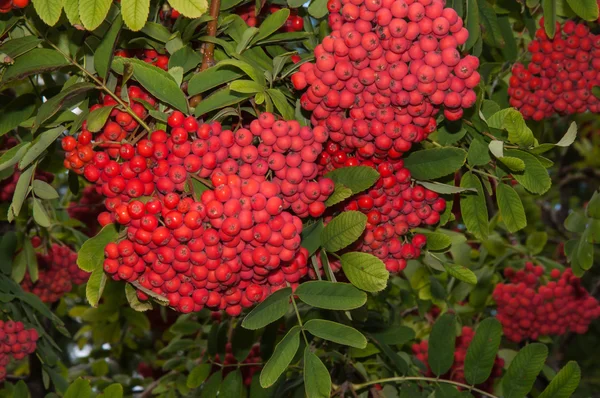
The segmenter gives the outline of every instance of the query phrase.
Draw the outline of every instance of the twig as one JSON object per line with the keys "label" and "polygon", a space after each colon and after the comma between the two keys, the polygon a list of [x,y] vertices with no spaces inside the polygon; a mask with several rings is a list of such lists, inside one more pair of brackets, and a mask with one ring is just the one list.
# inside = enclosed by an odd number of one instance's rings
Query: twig
{"label": "twig", "polygon": [[399,382],[400,383],[408,381],[425,381],[437,383],[444,383],[449,384],[470,390],[471,390],[489,398],[499,398],[492,394],[486,392],[482,390],[469,385],[457,382],[450,380],[442,379],[438,379],[430,377],[423,377],[415,376],[413,377],[394,377],[370,381],[365,383],[359,384],[353,384],[353,388],[356,390],[362,389],[374,384],[393,383]]}
{"label": "twig", "polygon": [[[221,5],[221,0],[212,0],[210,5],[209,14],[212,19],[207,24],[207,35],[211,37],[215,37],[216,35],[218,24],[218,18]],[[210,42],[206,42],[204,46],[204,50],[202,62],[200,72],[205,70],[214,64],[214,52],[215,44]]]}

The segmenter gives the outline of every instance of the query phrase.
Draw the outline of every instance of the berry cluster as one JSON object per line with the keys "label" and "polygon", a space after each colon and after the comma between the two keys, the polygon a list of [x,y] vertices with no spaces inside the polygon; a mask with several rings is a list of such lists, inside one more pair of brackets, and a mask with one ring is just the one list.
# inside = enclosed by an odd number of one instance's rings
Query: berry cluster
{"label": "berry cluster", "polygon": [[[101,225],[116,222],[127,227],[122,241],[106,245],[104,270],[116,280],[137,281],[142,288],[136,293],[142,301],[154,293],[166,297],[172,306],[181,312],[199,311],[205,306],[214,310],[224,310],[231,315],[238,315],[244,307],[249,307],[289,283],[294,287],[307,273],[307,251],[300,247],[302,224],[300,217],[320,217],[325,210],[324,202],[334,190],[333,180],[318,177],[317,159],[328,136],[323,128],[301,127],[298,122],[277,120],[271,113],[263,113],[246,128],[235,131],[223,130],[219,123],[199,124],[196,119],[174,111],[168,120],[170,131],[156,130],[133,146],[126,143],[119,146],[119,162],[99,151],[85,167],[83,174],[106,197],[105,204],[108,211],[99,215]],[[200,193],[197,187],[209,183],[213,188]]]}
{"label": "berry cluster", "polygon": [[0,0],[0,14],[9,12],[13,9],[21,9],[27,7],[29,3],[29,0]]}
{"label": "berry cluster", "polygon": [[[147,49],[129,50],[122,49],[115,52],[115,56],[118,56],[128,58],[136,58],[153,65],[164,70],[168,70],[169,59],[169,55],[163,55],[159,54],[156,50],[151,49]],[[171,15],[177,12],[175,9]]]}
{"label": "berry cluster", "polygon": [[[222,363],[218,354],[215,357],[213,363],[214,364],[211,370],[211,374],[223,370],[223,377],[236,369],[235,365],[242,364],[247,364],[239,368],[242,374],[244,385],[249,386],[251,385],[253,376],[262,369],[262,365],[250,365],[253,364],[259,364],[263,362],[260,353],[260,345],[258,344],[253,345],[247,357],[240,363],[233,354],[232,345],[231,343],[226,343],[226,353]],[[217,364],[227,365],[223,368]]]}
{"label": "berry cluster", "polygon": [[90,236],[94,236],[98,231],[98,226],[97,219],[99,215],[103,210],[103,202],[104,198],[100,193],[96,192],[95,186],[86,186],[81,193],[81,198],[75,202],[71,202],[67,210],[69,216],[82,222],[85,226],[85,232]]}
{"label": "berry cluster", "polygon": [[[468,385],[464,375],[464,363],[469,345],[470,345],[475,333],[471,327],[463,326],[461,335],[456,338],[454,358],[454,363],[451,369],[445,375],[441,376],[443,379],[450,380]],[[504,366],[504,360],[496,355],[494,364],[490,378],[483,383],[477,386],[479,389],[490,392],[493,390],[494,380],[498,378],[502,375],[502,370]],[[430,377],[434,376],[429,367],[428,360],[428,341],[424,340],[420,342],[412,345],[412,350],[416,357],[427,366],[427,370],[426,375]]]}
{"label": "berry cluster", "polygon": [[[73,284],[78,285],[87,282],[90,274],[80,269],[77,264],[77,253],[73,251],[67,246],[60,246],[54,243],[46,254],[36,253],[38,265],[38,279],[34,284],[31,280],[29,273],[26,273],[21,285],[23,289],[36,295],[44,302],[48,303],[52,303],[60,300],[62,296],[71,291]],[[39,245],[32,239],[34,247]]]}
{"label": "berry cluster", "polygon": [[410,240],[409,230],[424,225],[433,225],[439,222],[441,213],[446,209],[446,201],[436,193],[421,186],[412,184],[410,172],[404,167],[402,159],[392,162],[384,161],[377,164],[370,160],[362,160],[358,157],[347,157],[345,152],[339,150],[337,144],[331,142],[326,145],[326,149],[321,155],[319,162],[326,171],[342,166],[349,167],[360,165],[376,168],[381,178],[366,192],[351,198],[343,203],[345,210],[360,211],[367,215],[367,225],[365,234],[353,250],[368,252],[383,260],[389,272],[396,273],[402,271],[406,266],[406,261],[420,256],[420,252],[426,243],[426,237],[421,234],[414,234]]}
{"label": "berry cluster", "polygon": [[[21,175],[17,165],[15,165],[13,174],[0,182],[0,201],[7,202],[12,200],[17,183]],[[35,175],[35,179],[51,184],[54,179],[54,175],[36,168]],[[17,145],[18,141],[13,137],[8,138],[2,143],[1,148],[5,150],[9,149]]]}
{"label": "berry cluster", "polygon": [[562,27],[557,23],[555,36],[552,40],[544,33],[543,18],[540,22],[541,28],[536,31],[536,39],[530,43],[528,49],[532,53],[531,61],[527,67],[519,63],[514,64],[509,84],[510,105],[519,109],[525,118],[541,120],[557,113],[563,115],[586,112],[588,110],[595,113],[600,111],[600,100],[592,94],[592,88],[600,84],[600,37],[591,33],[585,24],[568,21]]}
{"label": "berry cluster", "polygon": [[[87,129],[87,121],[83,122],[82,129],[77,138],[68,135],[62,139],[62,147],[66,152],[64,167],[79,174],[84,174],[84,167],[91,162],[97,162],[96,157],[104,158],[108,156],[114,159],[120,156],[121,142],[129,133],[134,131],[139,125],[130,114],[115,107],[111,113],[101,132],[95,136]],[[141,99],[154,107],[157,101],[144,90],[137,86],[131,84],[128,88],[129,106],[133,112],[142,119],[146,117],[148,112],[143,105],[135,100]],[[90,112],[106,106],[116,106],[117,102],[111,96],[105,95],[102,99],[102,104],[97,104],[91,107]],[[106,148],[106,151],[95,152],[94,147]],[[117,94],[120,94],[120,88],[116,88]]]}
{"label": "berry cluster", "polygon": [[[249,27],[257,27],[259,23],[260,19],[263,14],[256,16],[256,8],[254,4],[247,4],[240,7],[235,11]],[[304,26],[304,21],[302,17],[298,15],[297,10],[293,9],[290,9],[290,14],[286,21],[280,30],[287,32],[298,32],[303,30]],[[267,11],[266,15],[273,14],[282,8],[280,7],[272,5],[267,8],[264,8],[260,11]]]}
{"label": "berry cluster", "polygon": [[39,337],[38,332],[33,328],[27,330],[22,322],[4,321],[0,321],[0,381],[4,380],[6,376],[6,367],[10,361],[11,357],[16,360],[21,360],[26,356],[32,354],[36,349],[36,343]]}
{"label": "berry cluster", "polygon": [[396,159],[411,148],[412,144],[421,141],[436,128],[435,116],[443,106],[445,117],[451,120],[462,118],[464,108],[471,107],[477,99],[473,89],[479,83],[478,58],[469,55],[462,59],[457,47],[466,42],[468,33],[461,19],[453,9],[444,7],[443,0],[372,0],[368,1],[328,0],[329,24],[333,31],[314,50],[316,63],[304,63],[292,77],[293,86],[299,90],[309,87],[300,99],[303,108],[312,112],[311,122],[316,126],[324,126],[329,130],[331,139],[342,147],[357,150],[362,157],[368,158],[374,155]]}
{"label": "berry cluster", "polygon": [[550,281],[543,283],[545,270],[542,266],[536,266],[528,262],[523,269],[516,271],[512,268],[506,268],[504,273],[509,282],[504,284],[500,283],[496,285],[493,295],[498,307],[498,318],[503,326],[505,336],[512,341],[519,342],[526,339],[536,339],[544,335],[560,335],[570,332],[582,334],[586,332],[590,323],[600,316],[600,306],[597,300],[586,291],[578,277],[574,276],[570,268],[561,273],[558,269],[553,269],[550,273]]}

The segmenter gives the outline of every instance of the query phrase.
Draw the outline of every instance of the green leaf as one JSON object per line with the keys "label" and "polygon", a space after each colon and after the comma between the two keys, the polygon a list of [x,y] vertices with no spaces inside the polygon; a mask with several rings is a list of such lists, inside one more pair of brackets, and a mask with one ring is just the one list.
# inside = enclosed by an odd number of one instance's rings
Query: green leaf
{"label": "green leaf", "polygon": [[546,169],[535,156],[520,150],[505,150],[505,156],[515,157],[521,159],[525,164],[525,169],[521,172],[516,172],[512,174],[514,178],[530,192],[536,194],[542,194],[548,191],[551,186],[551,180]]}
{"label": "green leaf", "polygon": [[566,133],[556,145],[556,146],[565,147],[571,146],[577,137],[577,135],[578,131],[576,122],[572,122],[569,127]]}
{"label": "green leaf", "polygon": [[30,394],[27,385],[24,380],[19,380],[14,386],[11,396],[11,398],[29,398]]}
{"label": "green leaf", "polygon": [[34,180],[32,185],[33,189],[35,195],[42,199],[50,200],[55,199],[59,197],[58,193],[52,186],[45,182],[40,180]]}
{"label": "green leaf", "polygon": [[533,133],[526,124],[522,114],[515,109],[511,108],[504,118],[503,127],[507,130],[509,141],[518,145],[526,147],[533,145],[534,139]]}
{"label": "green leaf", "polygon": [[40,202],[37,198],[33,198],[33,217],[35,222],[42,227],[49,228],[51,225],[50,219],[46,211],[43,207]]}
{"label": "green leaf", "polygon": [[544,365],[548,353],[548,349],[544,344],[538,343],[531,343],[521,349],[512,361],[507,371],[502,380],[503,396],[506,398],[523,398],[530,392],[537,377]]}
{"label": "green leaf", "polygon": [[262,328],[276,321],[285,315],[288,310],[290,297],[292,291],[289,287],[277,291],[268,297],[251,311],[243,320],[242,325],[245,329],[256,330]]}
{"label": "green leaf", "polygon": [[71,25],[81,25],[79,10],[79,0],[63,0],[65,13]]}
{"label": "green leaf", "polygon": [[448,274],[462,281],[473,285],[477,284],[477,278],[475,274],[469,269],[461,265],[447,263],[443,265]]}
{"label": "green leaf", "polygon": [[118,234],[114,224],[108,224],[95,236],[84,243],[81,247],[78,253],[77,262],[79,268],[88,272],[92,272],[96,269],[102,270],[102,268],[104,257],[104,251],[105,247],[108,243],[116,241]]}
{"label": "green leaf", "polygon": [[122,398],[123,396],[123,388],[122,384],[114,383],[104,388],[103,393],[104,398]]}
{"label": "green leaf", "polygon": [[263,388],[267,388],[273,385],[285,371],[295,356],[300,344],[300,332],[301,330],[299,326],[293,326],[287,333],[279,343],[277,344],[273,353],[265,365],[260,374],[260,384]]}
{"label": "green leaf", "polygon": [[25,168],[31,164],[35,160],[52,144],[56,141],[56,140],[65,130],[63,126],[59,126],[57,127],[46,131],[39,135],[29,146],[27,152],[23,156],[19,162],[19,169],[23,170]]}
{"label": "green leaf", "polygon": [[496,188],[497,201],[501,217],[509,232],[513,233],[526,227],[527,225],[527,220],[524,208],[521,199],[516,191],[510,186],[503,183],[499,183]]}
{"label": "green leaf", "polygon": [[477,1],[479,12],[480,21],[482,24],[483,29],[481,29],[483,39],[485,42],[493,47],[500,48],[504,47],[505,43],[499,26],[498,18],[494,9],[487,1],[483,0],[484,1]]}
{"label": "green leaf", "polygon": [[490,377],[497,353],[500,345],[502,334],[502,324],[495,318],[487,318],[478,325],[475,335],[468,348],[467,353],[465,358],[464,369],[465,378],[469,384],[474,385],[480,384],[484,382]]}
{"label": "green leaf", "polygon": [[35,110],[36,106],[36,97],[32,94],[25,94],[19,96],[5,107],[0,109],[2,116],[0,119],[0,135],[3,135],[16,128],[22,123],[31,117]]}
{"label": "green leaf", "polygon": [[332,310],[350,310],[358,308],[362,306],[366,303],[367,298],[367,294],[350,284],[346,283],[323,281],[308,281],[299,285],[295,292],[299,299],[305,303],[314,307]]}
{"label": "green leaf", "polygon": [[138,299],[135,288],[129,284],[125,284],[125,292],[127,300],[131,308],[136,311],[143,312],[149,310],[153,308],[151,301],[142,302]]}
{"label": "green leaf", "polygon": [[443,148],[435,148],[416,151],[412,153],[404,159],[404,165],[410,171],[413,178],[420,180],[436,179],[453,173],[459,169],[465,163],[467,152],[459,148],[449,147]]}
{"label": "green leaf", "polygon": [[302,241],[302,247],[307,248],[310,257],[316,252],[321,245],[320,239],[321,233],[324,227],[322,220],[320,220],[315,223],[307,227],[303,227],[303,230],[301,235]]}
{"label": "green leaf", "polygon": [[365,229],[367,221],[367,216],[360,212],[356,211],[348,211],[340,214],[327,224],[321,234],[321,244],[323,248],[329,252],[336,252],[346,247],[357,240],[362,234]]}
{"label": "green leaf", "polygon": [[383,290],[387,285],[387,281],[390,273],[386,270],[385,265],[380,259],[368,253],[351,252],[341,255],[341,265],[346,276],[352,284],[360,289],[370,292],[377,292]]}
{"label": "green leaf", "polygon": [[489,150],[496,158],[500,158],[499,159],[504,157],[504,142],[499,140],[493,140],[489,143],[488,148]]}
{"label": "green leaf", "polygon": [[441,251],[447,249],[452,243],[451,238],[447,235],[443,233],[433,232],[428,232],[423,234],[426,236],[426,249],[433,251]]}
{"label": "green leaf", "polygon": [[60,110],[61,110],[66,103],[80,95],[92,90],[96,88],[95,84],[83,82],[74,84],[64,89],[60,93],[49,99],[40,106],[37,112],[35,123],[35,129],[43,124],[47,120],[56,114]]}
{"label": "green leaf", "polygon": [[58,21],[61,15],[63,6],[62,1],[52,0],[32,0],[35,9],[37,14],[46,24],[51,26],[55,25]]}
{"label": "green leaf", "polygon": [[0,171],[2,171],[12,167],[20,160],[27,150],[30,143],[28,142],[23,142],[6,151],[0,158]]}
{"label": "green leaf", "polygon": [[92,393],[92,389],[89,380],[79,378],[73,382],[68,388],[64,395],[64,398],[90,398]]}
{"label": "green leaf", "polygon": [[[13,196],[12,202],[8,212],[9,214],[9,223],[13,219],[19,215],[28,192],[32,177],[35,167],[29,167],[22,172],[17,182]],[[11,218],[11,215],[15,217]]]}
{"label": "green leaf", "polygon": [[295,111],[294,109],[284,94],[278,89],[267,89],[267,93],[273,102],[280,115],[285,119],[288,120],[294,119],[294,115]]}
{"label": "green leaf", "polygon": [[141,30],[143,33],[158,41],[162,43],[166,43],[170,40],[173,35],[170,30],[161,24],[154,22],[147,21],[149,22],[144,21],[144,24]]}
{"label": "green leaf", "polygon": [[240,69],[254,81],[260,85],[264,87],[266,84],[266,80],[263,73],[258,69],[254,67],[248,63],[243,61],[232,59],[228,59],[220,62],[214,68],[233,67]]}
{"label": "green leaf", "polygon": [[464,188],[474,188],[478,194],[468,192],[461,198],[460,205],[463,220],[466,226],[468,231],[480,239],[486,239],[489,233],[488,211],[482,185],[478,177],[469,171],[462,176],[460,186]]}
{"label": "green leaf", "polygon": [[488,145],[483,139],[479,137],[475,137],[471,142],[467,155],[467,162],[472,166],[481,166],[485,165],[489,163],[491,159],[488,150]]}
{"label": "green leaf", "polygon": [[325,202],[326,207],[330,207],[342,202],[353,195],[353,193],[351,189],[347,187],[340,183],[335,183],[334,191],[329,198]]}
{"label": "green leaf", "polygon": [[553,39],[555,34],[557,18],[557,6],[555,0],[542,0],[541,3],[543,11],[544,21],[544,26],[546,33],[550,39]]}
{"label": "green leaf", "polygon": [[17,246],[17,237],[15,232],[9,231],[3,235],[0,244],[0,268],[1,272],[5,275],[10,275],[12,267],[14,254]]}
{"label": "green leaf", "polygon": [[119,14],[113,22],[110,28],[100,43],[94,54],[94,66],[100,77],[104,80],[106,80],[110,71],[116,45],[123,25],[123,19]]}
{"label": "green leaf", "polygon": [[525,163],[520,159],[512,157],[504,156],[497,159],[506,166],[512,171],[518,172],[519,171],[523,171],[525,168]]}
{"label": "green leaf", "polygon": [[103,129],[110,115],[114,108],[114,106],[103,106],[91,112],[90,113],[87,118],[87,128],[90,132],[94,133],[98,132]]}
{"label": "green leaf", "polygon": [[547,242],[548,238],[548,234],[543,231],[537,231],[532,233],[527,236],[526,245],[527,249],[534,255],[540,254],[543,250]]}
{"label": "green leaf", "polygon": [[477,191],[473,188],[468,188],[458,187],[451,185],[440,183],[435,181],[431,182],[421,181],[415,181],[420,185],[434,192],[442,194],[452,194],[469,191],[473,192]]}
{"label": "green leaf", "polygon": [[481,31],[479,11],[478,2],[477,0],[467,0],[467,6],[466,27],[468,31],[469,35],[467,40],[465,44],[465,50],[470,50],[481,36]]}
{"label": "green leaf", "polygon": [[243,73],[238,72],[233,66],[225,67],[219,67],[217,63],[217,66],[214,66],[194,75],[188,83],[188,95],[194,95],[202,93],[210,89],[239,78],[243,76]]}
{"label": "green leaf", "polygon": [[199,105],[195,109],[194,113],[196,117],[200,117],[209,112],[218,109],[239,103],[251,97],[250,94],[237,93],[227,88],[217,91],[201,101]]}
{"label": "green leaf", "polygon": [[35,36],[31,35],[18,38],[12,39],[6,41],[0,45],[0,54],[5,54],[11,58],[14,59],[37,47],[43,41]]}
{"label": "green leaf", "polygon": [[330,397],[331,389],[331,378],[328,370],[319,358],[311,351],[310,347],[306,347],[304,353],[304,384],[307,397],[316,398],[326,398]]}
{"label": "green leaf", "polygon": [[35,283],[38,279],[39,274],[37,258],[32,244],[30,240],[26,238],[23,243],[23,249],[25,253],[25,257],[27,264],[27,270],[30,276],[31,281]]}
{"label": "green leaf", "polygon": [[234,80],[230,85],[230,90],[237,92],[244,93],[252,94],[264,91],[265,87],[251,80]]}
{"label": "green leaf", "polygon": [[570,7],[578,16],[587,21],[596,21],[599,16],[598,7],[598,3],[594,0],[567,0],[567,2]]}
{"label": "green leaf", "polygon": [[203,388],[200,397],[203,398],[216,398],[222,381],[222,371],[218,371],[210,376],[208,380],[203,384]]}
{"label": "green leaf", "polygon": [[196,388],[200,387],[210,374],[211,368],[211,364],[201,364],[194,367],[190,373],[187,378],[186,385],[190,388]]}
{"label": "green leaf", "polygon": [[446,373],[451,367],[454,361],[454,355],[456,335],[456,319],[454,314],[446,313],[439,317],[433,326],[429,339],[428,350],[428,361],[430,369],[435,375],[440,376]]}
{"label": "green leaf", "polygon": [[600,219],[600,191],[595,191],[587,205],[585,209],[585,213],[588,218],[599,219]]}
{"label": "green leaf", "polygon": [[169,0],[170,5],[180,12],[184,16],[191,18],[197,18],[201,16],[206,12],[208,8],[208,4],[207,0]]}
{"label": "green leaf", "polygon": [[79,12],[81,20],[85,28],[90,31],[94,30],[100,26],[107,16],[112,2],[111,0],[79,0]]}
{"label": "green leaf", "polygon": [[133,31],[138,31],[142,29],[146,23],[149,14],[150,6],[150,0],[121,0],[121,9],[124,21],[128,28]]}
{"label": "green leaf", "polygon": [[371,335],[380,342],[391,345],[402,345],[407,343],[415,338],[415,332],[412,328],[405,326],[393,326],[384,332],[376,333]]}
{"label": "green leaf", "polygon": [[102,268],[95,268],[92,272],[87,283],[86,288],[86,297],[89,303],[93,307],[97,307],[99,301],[102,295],[103,290],[107,280],[105,272]]}
{"label": "green leaf", "polygon": [[168,104],[173,106],[182,112],[187,113],[187,101],[185,95],[172,76],[167,72],[153,65],[148,64],[143,61],[131,58],[115,57],[112,67],[117,73],[123,73],[125,64],[130,63],[133,67],[133,76],[143,87],[160,100]]}
{"label": "green leaf", "polygon": [[366,166],[357,166],[353,167],[345,167],[334,170],[326,174],[325,177],[333,180],[337,184],[342,184],[351,190],[355,194],[362,192],[374,185],[380,177],[379,173],[374,168]]}
{"label": "green leaf", "polygon": [[[172,54],[169,60],[169,67],[170,69],[178,66],[182,68],[184,74],[192,70],[198,66],[202,60],[202,57],[188,45],[182,47],[178,50]],[[193,76],[197,76],[196,74]],[[189,90],[189,84],[188,87]]]}
{"label": "green leaf", "polygon": [[317,19],[323,18],[328,13],[327,6],[327,1],[325,0],[312,0],[312,1],[308,8],[308,11],[311,16]]}
{"label": "green leaf", "polygon": [[287,8],[282,8],[274,13],[269,15],[260,25],[258,33],[251,42],[255,43],[269,36],[274,33],[278,30],[284,25],[290,14],[290,10]]}
{"label": "green leaf", "polygon": [[334,342],[340,344],[361,349],[366,349],[367,341],[363,334],[351,327],[339,323],[326,320],[316,319],[312,319],[304,324],[304,329],[313,335],[322,339]]}
{"label": "green leaf", "polygon": [[[588,270],[592,267],[593,263],[594,255],[594,249],[592,244],[582,237],[581,239],[576,240],[571,253],[568,253],[568,257],[573,267],[578,267],[584,270]],[[565,252],[567,249],[565,245]]]}
{"label": "green leaf", "polygon": [[569,361],[554,377],[550,383],[542,393],[537,398],[568,398],[572,396],[579,384],[581,377],[581,371],[576,361]]}
{"label": "green leaf", "polygon": [[243,385],[243,381],[242,376],[240,369],[237,369],[226,376],[222,384],[219,392],[219,396],[226,397],[240,397],[244,396],[245,389]]}
{"label": "green leaf", "polygon": [[62,67],[70,65],[66,58],[57,51],[48,49],[36,48],[17,58],[13,64],[7,67],[3,75],[2,80],[3,85],[4,85],[13,80],[22,80],[27,77],[32,75],[49,72],[53,71]]}

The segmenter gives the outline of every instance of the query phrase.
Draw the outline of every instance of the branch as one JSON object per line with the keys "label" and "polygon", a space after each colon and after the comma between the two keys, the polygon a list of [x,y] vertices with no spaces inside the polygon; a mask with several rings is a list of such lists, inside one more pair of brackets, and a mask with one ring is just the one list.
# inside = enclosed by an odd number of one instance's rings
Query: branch
{"label": "branch", "polygon": [[408,381],[426,381],[436,383],[444,383],[449,384],[469,390],[476,392],[486,397],[491,398],[499,398],[492,394],[486,392],[482,390],[469,385],[449,380],[433,378],[433,377],[417,377],[395,377],[375,380],[360,384],[354,384],[353,387],[355,390],[359,390],[375,384],[381,384],[391,382],[397,383],[402,383]]}
{"label": "branch", "polygon": [[[209,15],[211,16],[212,20],[208,22],[207,27],[207,36],[215,37],[217,32],[218,22],[219,13],[221,5],[221,0],[211,0]],[[202,63],[201,66],[200,71],[203,71],[210,67],[214,65],[214,52],[215,44],[209,42],[205,43]]]}

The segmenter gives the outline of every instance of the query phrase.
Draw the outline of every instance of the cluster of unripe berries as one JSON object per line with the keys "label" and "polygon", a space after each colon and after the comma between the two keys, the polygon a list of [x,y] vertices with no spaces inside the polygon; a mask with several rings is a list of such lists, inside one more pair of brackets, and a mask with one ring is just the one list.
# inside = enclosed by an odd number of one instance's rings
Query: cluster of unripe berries
{"label": "cluster of unripe berries", "polygon": [[0,0],[0,13],[7,13],[11,11],[13,9],[18,9],[25,8],[29,4],[29,0]]}
{"label": "cluster of unripe berries", "polygon": [[[139,281],[138,297],[144,301],[154,294],[165,296],[173,307],[182,312],[198,311],[205,307],[235,315],[265,298],[272,292],[290,284],[294,287],[307,273],[307,251],[301,247],[302,217],[322,215],[325,209],[324,202],[334,190],[333,180],[318,177],[317,159],[328,136],[322,128],[301,127],[298,122],[277,120],[271,113],[263,113],[246,128],[235,131],[223,130],[219,123],[204,124],[174,111],[168,120],[170,131],[156,130],[133,146],[126,143],[120,145],[118,160],[113,160],[104,152],[98,152],[84,168],[83,174],[106,197],[105,204],[108,211],[99,215],[102,226],[114,222],[126,226],[125,237],[119,242],[106,245],[104,268],[115,280]],[[205,183],[214,188],[193,193],[193,185]]]}
{"label": "cluster of unripe berries", "polygon": [[[475,333],[471,327],[463,326],[461,335],[457,337],[455,343],[454,362],[451,368],[446,374],[441,376],[442,379],[451,380],[459,383],[468,384],[465,378],[464,371],[464,364],[467,352]],[[491,392],[493,390],[494,380],[501,377],[504,364],[504,360],[498,356],[496,356],[490,377],[484,383],[475,386],[482,390]],[[412,344],[412,350],[416,357],[427,366],[426,376],[431,377],[435,375],[431,372],[428,362],[428,341],[424,340],[419,343]]]}
{"label": "cluster of unripe berries", "polygon": [[36,351],[36,343],[39,337],[38,332],[33,328],[27,330],[22,322],[15,322],[11,320],[5,321],[0,320],[0,381],[4,380],[6,376],[6,368],[12,358],[16,360],[20,360]]}
{"label": "cluster of unripe berries", "polygon": [[[31,292],[40,298],[43,302],[50,303],[58,301],[67,293],[71,291],[73,285],[78,285],[87,282],[90,274],[80,269],[77,264],[77,253],[66,246],[60,246],[54,243],[46,253],[36,253],[38,265],[38,278],[36,282],[32,282],[30,275],[26,273],[21,285],[24,291]],[[33,237],[32,242],[34,247],[39,246],[39,237]]]}
{"label": "cluster of unripe berries", "polygon": [[[274,13],[281,9],[279,6],[271,5],[269,7],[263,8],[261,14],[257,16],[256,12],[256,8],[254,4],[251,3],[237,8],[236,12],[249,27],[257,27],[263,14],[269,15]],[[294,9],[290,9],[290,14],[289,16],[280,30],[286,32],[298,32],[303,30],[304,26],[304,21],[302,17],[298,15],[297,11]]]}
{"label": "cluster of unripe berries", "polygon": [[562,272],[554,268],[547,279],[544,267],[527,262],[524,269],[518,270],[509,267],[504,270],[504,274],[509,283],[500,283],[496,285],[493,295],[498,307],[498,320],[502,323],[505,335],[509,340],[517,342],[527,339],[535,340],[544,335],[562,335],[569,332],[582,334],[586,332],[590,323],[600,316],[600,306],[597,300],[586,291],[578,277],[574,276],[570,268]]}
{"label": "cluster of unripe berries", "polygon": [[540,22],[540,27],[535,33],[536,38],[529,45],[528,49],[531,53],[531,62],[526,66],[517,62],[513,67],[509,83],[510,105],[519,109],[525,118],[541,120],[557,113],[565,115],[590,111],[594,113],[600,112],[600,100],[592,94],[592,87],[600,85],[600,36],[592,34],[586,24],[567,21],[562,27],[557,22],[555,35],[552,40],[544,33],[543,18]]}
{"label": "cluster of unripe berries", "polygon": [[435,115],[443,108],[445,117],[452,121],[462,118],[464,108],[470,108],[477,100],[473,88],[479,83],[478,58],[469,55],[462,59],[457,48],[467,40],[468,34],[462,20],[452,8],[444,8],[443,0],[328,0],[329,24],[333,31],[314,50],[316,63],[304,63],[292,77],[293,86],[299,90],[309,87],[300,99],[303,108],[312,112],[311,123],[328,128],[331,139],[343,148],[355,149],[365,159],[374,155],[396,159],[410,149],[413,143],[423,141],[436,127]]}
{"label": "cluster of unripe berries", "polygon": [[421,186],[412,184],[410,172],[405,168],[401,159],[393,162],[384,161],[377,164],[370,160],[360,160],[356,157],[340,156],[335,143],[329,142],[321,156],[320,163],[327,170],[343,166],[350,167],[360,165],[372,167],[380,173],[380,179],[369,190],[342,203],[344,210],[360,211],[367,215],[366,232],[352,249],[370,253],[383,260],[389,272],[396,273],[405,269],[408,260],[419,257],[422,249],[426,243],[426,237],[421,234],[414,234],[411,239],[410,230],[424,225],[430,226],[438,223],[447,203],[436,193]]}
{"label": "cluster of unripe berries", "polygon": [[85,226],[85,232],[90,236],[96,235],[98,228],[97,218],[104,208],[103,199],[104,201],[104,196],[97,192],[94,186],[88,185],[83,190],[79,199],[70,203],[67,211],[70,217],[81,221]]}
{"label": "cluster of unripe berries", "polygon": [[169,56],[160,54],[154,49],[144,49],[132,50],[120,49],[115,52],[115,56],[118,56],[128,58],[136,58],[153,65],[164,70],[168,70]]}
{"label": "cluster of unripe berries", "polygon": [[[211,374],[222,370],[224,377],[236,369],[236,365],[241,364],[245,365],[239,367],[241,372],[244,385],[249,386],[251,385],[253,376],[262,369],[262,365],[251,365],[254,364],[259,364],[263,362],[260,353],[260,345],[258,344],[253,345],[247,357],[243,361],[239,362],[233,354],[232,345],[229,341],[226,345],[226,354],[222,361],[217,353],[215,357],[213,363],[214,364],[211,370]],[[225,365],[225,367],[218,366],[217,364]]]}
{"label": "cluster of unripe berries", "polygon": [[[15,165],[13,174],[6,178],[0,181],[0,201],[7,202],[12,200],[17,183],[21,175],[17,165]],[[40,180],[47,183],[51,183],[54,179],[54,175],[39,169],[36,169],[35,174],[35,179]],[[2,149],[6,150],[16,146],[18,142],[15,137],[10,137],[5,140],[1,146]]]}
{"label": "cluster of unripe berries", "polygon": [[[83,122],[81,131],[76,138],[72,136],[67,136],[62,139],[62,147],[66,153],[64,167],[82,175],[86,165],[97,161],[96,156],[106,160],[110,158],[115,159],[120,156],[121,146],[120,142],[139,126],[138,122],[127,112],[116,107],[117,103],[111,96],[105,95],[102,99],[102,104],[93,105],[90,109],[91,112],[103,107],[114,106],[107,121],[99,134],[93,135],[87,128],[87,121]],[[142,100],[153,106],[156,105],[156,100],[144,90],[137,86],[131,84],[128,88],[129,104],[131,110],[141,119],[145,118],[148,112],[136,99]],[[104,150],[96,152],[94,147],[99,147]],[[120,94],[120,87],[116,91]]]}

